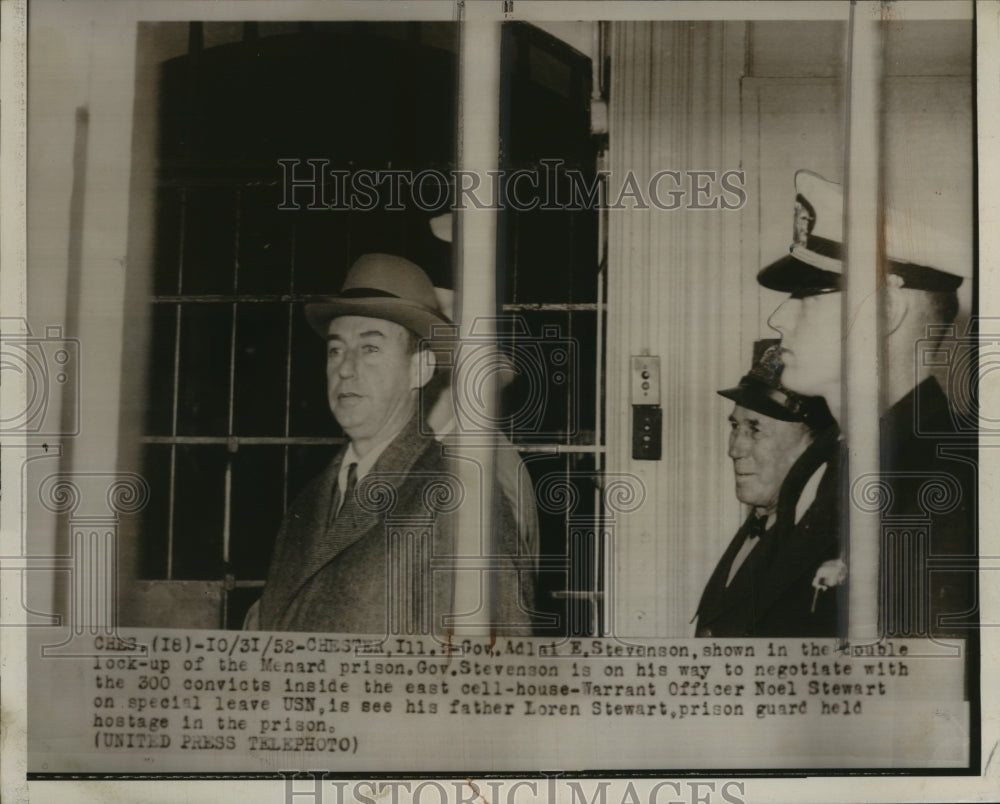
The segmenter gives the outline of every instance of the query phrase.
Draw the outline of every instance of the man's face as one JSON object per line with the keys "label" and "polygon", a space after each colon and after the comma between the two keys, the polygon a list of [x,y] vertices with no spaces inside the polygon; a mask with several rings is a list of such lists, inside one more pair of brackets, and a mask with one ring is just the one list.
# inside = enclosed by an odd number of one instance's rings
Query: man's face
{"label": "man's face", "polygon": [[382,434],[395,434],[414,413],[416,401],[414,391],[419,385],[419,354],[411,349],[409,331],[400,325],[386,320],[357,316],[341,316],[329,322],[327,338],[327,389],[329,406],[335,418],[361,454]]}
{"label": "man's face", "polygon": [[780,382],[787,388],[804,395],[825,396],[829,400],[840,393],[841,355],[841,293],[833,292],[809,296],[801,299],[789,298],[778,307],[769,319],[769,325],[781,334],[781,355],[784,367]]}
{"label": "man's face", "polygon": [[734,464],[736,497],[743,503],[770,510],[776,505],[781,486],[790,468],[811,442],[809,430],[804,423],[779,420],[737,405],[729,418],[731,426],[728,454]]}

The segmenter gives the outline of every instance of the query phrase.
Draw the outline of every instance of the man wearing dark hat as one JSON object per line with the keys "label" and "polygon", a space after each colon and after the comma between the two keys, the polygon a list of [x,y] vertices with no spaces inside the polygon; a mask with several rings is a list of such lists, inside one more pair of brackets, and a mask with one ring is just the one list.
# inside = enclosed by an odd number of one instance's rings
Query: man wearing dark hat
{"label": "man wearing dark hat", "polygon": [[753,367],[737,387],[717,392],[735,403],[730,419],[729,457],[733,460],[737,499],[751,507],[750,514],[724,553],[706,585],[698,609],[697,637],[757,637],[836,636],[838,620],[837,594],[828,589],[837,580],[826,571],[839,560],[837,429],[824,400],[793,394],[780,384],[780,351],[774,340],[757,342]]}
{"label": "man wearing dark hat", "polygon": [[[430,347],[435,326],[450,323],[441,311],[430,280],[417,265],[399,256],[368,253],[357,260],[349,271],[340,294],[329,301],[306,305],[306,317],[313,329],[327,341],[327,392],[329,407],[349,441],[323,473],[313,480],[289,509],[279,531],[259,612],[259,628],[270,630],[302,630],[376,634],[442,632],[442,615],[450,614],[453,580],[450,572],[431,572],[430,558],[455,555],[453,519],[434,505],[449,496],[434,490],[450,477],[438,443],[422,433],[417,421],[418,394],[431,377],[437,361]],[[499,621],[514,625],[525,622],[514,590],[501,588],[493,590]],[[508,556],[517,550],[510,512],[499,512],[497,527]],[[403,542],[389,534],[395,527]],[[513,573],[501,572],[496,575],[509,578]]]}
{"label": "man wearing dark hat", "polygon": [[[880,462],[882,479],[891,491],[888,508],[883,511],[880,594],[882,627],[886,636],[968,636],[961,616],[975,608],[975,454],[955,428],[953,411],[926,361],[917,361],[917,341],[939,343],[945,326],[953,323],[958,309],[957,289],[972,272],[971,246],[888,210],[886,226],[886,282],[879,292],[881,352]],[[795,175],[796,194],[793,241],[789,255],[759,271],[758,280],[762,286],[792,294],[772,315],[768,323],[782,335],[783,384],[799,393],[824,396],[840,420],[842,251],[843,247],[843,194],[840,186],[806,170]]]}

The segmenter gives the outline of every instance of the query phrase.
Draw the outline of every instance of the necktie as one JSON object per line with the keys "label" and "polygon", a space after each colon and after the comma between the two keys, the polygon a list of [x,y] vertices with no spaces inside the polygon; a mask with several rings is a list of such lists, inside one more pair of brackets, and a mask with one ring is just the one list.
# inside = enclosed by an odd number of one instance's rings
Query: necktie
{"label": "necktie", "polygon": [[347,504],[354,499],[357,482],[357,463],[353,462],[349,465],[343,498],[341,502],[340,510],[342,511]]}

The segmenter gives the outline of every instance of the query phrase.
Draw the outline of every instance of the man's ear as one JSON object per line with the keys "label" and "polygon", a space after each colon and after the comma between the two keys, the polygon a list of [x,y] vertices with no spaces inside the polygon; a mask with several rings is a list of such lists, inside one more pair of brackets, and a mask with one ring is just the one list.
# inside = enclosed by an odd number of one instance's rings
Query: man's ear
{"label": "man's ear", "polygon": [[890,335],[900,327],[908,312],[909,300],[903,286],[903,280],[899,275],[889,274],[886,279],[886,292],[884,297],[883,314],[884,336]]}
{"label": "man's ear", "polygon": [[412,355],[411,364],[411,389],[419,389],[424,387],[430,381],[433,376],[436,365],[436,357],[432,349],[419,349]]}

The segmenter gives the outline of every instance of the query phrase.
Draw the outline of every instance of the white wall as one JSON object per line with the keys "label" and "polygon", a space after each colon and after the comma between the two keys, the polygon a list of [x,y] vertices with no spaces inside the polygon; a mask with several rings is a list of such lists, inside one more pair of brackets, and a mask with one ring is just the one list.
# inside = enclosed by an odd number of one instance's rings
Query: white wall
{"label": "white wall", "polygon": [[[29,508],[27,551],[38,556],[67,551],[68,524],[40,506],[39,490],[47,477],[57,473],[112,473],[116,470],[123,308],[126,277],[136,29],[134,23],[105,13],[96,19],[85,6],[43,3],[32,7],[29,19],[28,188],[27,232],[28,320],[34,334],[44,334],[47,326],[60,326],[65,338],[79,339],[79,398],[54,385],[50,403],[56,407],[79,404],[81,427],[77,436],[49,440],[48,451],[26,468],[25,493]],[[30,600],[38,611],[51,611],[61,589],[62,577],[42,571],[31,575]],[[81,502],[99,509],[103,499]]]}
{"label": "white wall", "polygon": [[[742,300],[753,278],[740,269],[741,211],[682,209],[611,210],[609,228],[608,353],[608,472],[627,472],[640,478],[646,493],[645,505],[617,522],[614,628],[617,635],[687,634],[704,578],[702,570],[718,556],[720,534],[731,534],[739,518],[726,453],[727,413],[715,390],[733,385],[744,362]],[[743,69],[745,26],[741,23],[664,23],[614,23],[611,36],[610,159],[612,199],[631,170],[642,186],[659,170],[728,170],[740,168],[739,83]],[[663,426],[663,460],[632,461],[629,356],[644,352],[661,357]],[[696,200],[688,193],[685,204]]]}

